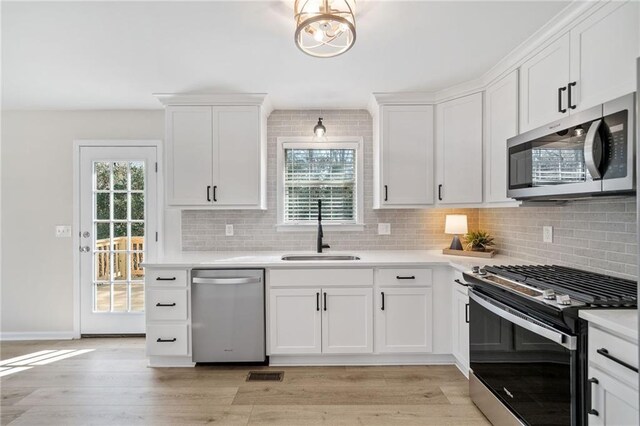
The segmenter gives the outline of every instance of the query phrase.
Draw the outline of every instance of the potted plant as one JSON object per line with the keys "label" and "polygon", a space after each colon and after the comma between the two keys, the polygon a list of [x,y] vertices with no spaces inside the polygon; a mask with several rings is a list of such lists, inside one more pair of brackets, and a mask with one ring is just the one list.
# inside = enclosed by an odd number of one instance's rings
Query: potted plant
{"label": "potted plant", "polygon": [[467,250],[476,251],[488,251],[494,244],[494,239],[489,233],[484,231],[479,230],[477,231],[472,231],[467,233],[464,238],[466,242],[466,246]]}

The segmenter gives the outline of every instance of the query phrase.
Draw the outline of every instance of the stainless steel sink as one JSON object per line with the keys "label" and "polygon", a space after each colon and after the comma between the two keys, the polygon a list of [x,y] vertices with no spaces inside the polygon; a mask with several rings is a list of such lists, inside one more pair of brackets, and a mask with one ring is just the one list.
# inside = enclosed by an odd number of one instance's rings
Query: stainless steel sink
{"label": "stainless steel sink", "polygon": [[288,261],[351,261],[360,260],[360,257],[351,255],[324,255],[319,254],[315,255],[288,255],[282,256],[281,260]]}

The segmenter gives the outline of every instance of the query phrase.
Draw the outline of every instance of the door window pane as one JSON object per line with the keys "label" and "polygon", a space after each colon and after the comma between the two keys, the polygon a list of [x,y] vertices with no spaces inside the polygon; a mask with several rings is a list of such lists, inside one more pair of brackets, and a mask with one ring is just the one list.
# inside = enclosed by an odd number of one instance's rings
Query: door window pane
{"label": "door window pane", "polygon": [[144,257],[145,245],[145,163],[141,161],[94,162],[94,233],[95,237],[94,258],[94,312],[144,312],[144,270],[141,265]]}
{"label": "door window pane", "polygon": [[120,163],[113,163],[113,182],[115,190],[127,190],[128,170],[127,163],[122,162]]}

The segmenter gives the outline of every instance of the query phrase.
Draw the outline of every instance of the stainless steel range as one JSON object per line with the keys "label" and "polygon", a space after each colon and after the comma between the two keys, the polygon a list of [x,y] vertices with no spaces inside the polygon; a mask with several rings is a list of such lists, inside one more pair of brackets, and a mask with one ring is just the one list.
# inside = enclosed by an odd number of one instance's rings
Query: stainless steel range
{"label": "stainless steel range", "polygon": [[580,309],[615,308],[635,308],[637,304],[637,282],[560,266],[489,266],[463,274],[470,286],[470,391],[472,399],[495,425],[587,425],[588,410],[587,363],[587,324],[577,316]]}

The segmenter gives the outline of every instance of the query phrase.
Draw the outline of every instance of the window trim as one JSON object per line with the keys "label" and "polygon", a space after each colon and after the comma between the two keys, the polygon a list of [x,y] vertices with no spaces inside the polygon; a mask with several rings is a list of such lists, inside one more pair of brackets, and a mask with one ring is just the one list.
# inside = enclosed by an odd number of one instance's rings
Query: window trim
{"label": "window trim", "polygon": [[277,231],[310,232],[315,232],[317,223],[284,223],[284,150],[289,149],[356,149],[356,223],[323,223],[323,229],[330,231],[364,231],[364,159],[363,138],[351,136],[335,136],[327,137],[325,142],[315,142],[312,137],[277,137],[277,168],[276,172],[277,188],[277,222],[276,226]]}

